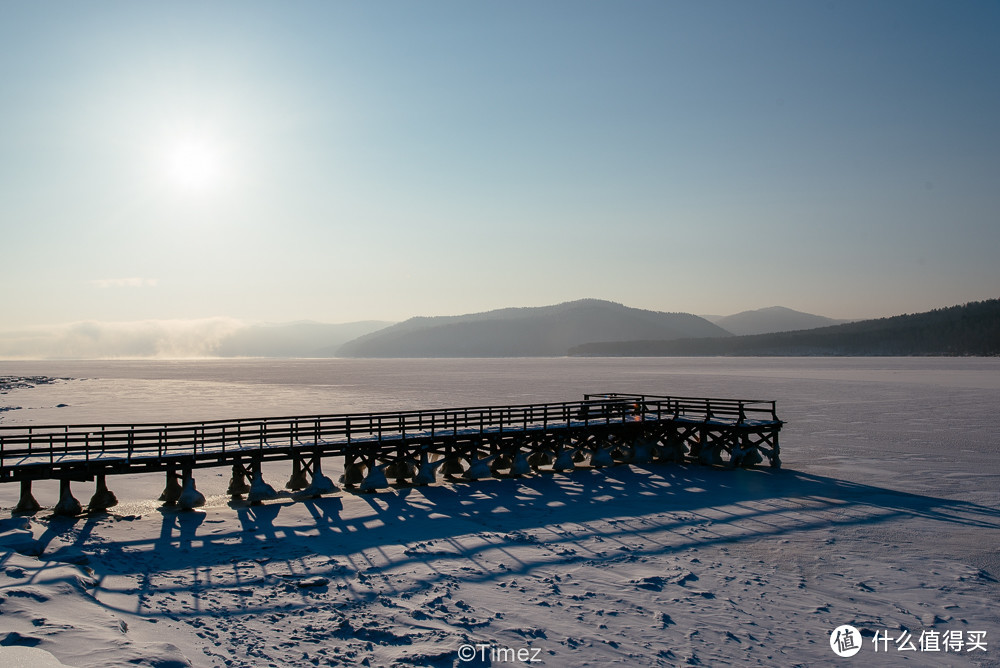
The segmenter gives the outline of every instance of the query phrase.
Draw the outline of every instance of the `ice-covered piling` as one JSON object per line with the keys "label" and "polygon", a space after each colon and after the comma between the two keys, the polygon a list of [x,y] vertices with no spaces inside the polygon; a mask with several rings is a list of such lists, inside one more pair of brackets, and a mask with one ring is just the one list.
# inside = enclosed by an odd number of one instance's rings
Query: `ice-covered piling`
{"label": "ice-covered piling", "polygon": [[612,457],[610,448],[598,448],[592,453],[590,463],[591,466],[596,468],[613,466],[615,462]]}
{"label": "ice-covered piling", "polygon": [[552,470],[557,471],[570,471],[574,469],[575,465],[573,455],[575,450],[571,448],[565,448],[560,451],[557,456],[555,461],[552,465]]}
{"label": "ice-covered piling", "polygon": [[360,484],[364,479],[364,462],[358,463],[356,455],[348,455],[345,461],[344,472],[339,481],[346,486],[352,486]]}
{"label": "ice-covered piling", "polygon": [[455,477],[464,475],[465,469],[461,462],[461,458],[457,455],[450,455],[445,457],[442,469],[442,474],[449,477]]}
{"label": "ice-covered piling", "polygon": [[108,489],[105,475],[98,475],[96,479],[96,490],[89,502],[88,506],[88,510],[92,512],[101,512],[117,505],[118,501],[114,493]]}
{"label": "ice-covered piling", "polygon": [[317,454],[313,459],[312,469],[313,473],[312,482],[299,494],[305,498],[313,498],[338,491],[337,487],[331,479],[323,474],[321,466],[321,456]]}
{"label": "ice-covered piling", "polygon": [[77,499],[73,497],[70,486],[70,480],[65,478],[60,480],[60,499],[54,509],[54,514],[64,516],[74,516],[79,515],[82,511],[82,505]]}
{"label": "ice-covered piling", "polygon": [[359,490],[363,492],[369,492],[387,488],[389,485],[383,467],[375,466],[369,466],[369,470],[368,474],[360,484]]}
{"label": "ice-covered piling", "polygon": [[22,480],[20,487],[20,497],[18,503],[12,512],[15,514],[34,514],[42,508],[32,494],[32,480]]}
{"label": "ice-covered piling", "polygon": [[510,475],[517,476],[527,475],[531,473],[531,467],[525,454],[525,453],[519,451],[516,455],[510,467]]}
{"label": "ice-covered piling", "polygon": [[182,492],[182,488],[175,470],[171,469],[166,472],[166,482],[164,490],[158,499],[166,505],[175,505],[179,499]]}
{"label": "ice-covered piling", "polygon": [[243,494],[247,494],[251,489],[246,479],[247,475],[245,469],[241,464],[237,463],[232,466],[232,475],[227,490],[227,494],[229,494],[233,500],[237,500],[241,499]]}
{"label": "ice-covered piling", "polygon": [[266,500],[276,498],[278,495],[272,486],[266,483],[263,479],[261,468],[259,463],[255,468],[248,496],[248,500],[251,505],[257,505]]}
{"label": "ice-covered piling", "polygon": [[190,510],[205,505],[206,500],[204,495],[196,489],[193,473],[190,469],[186,469],[183,473],[183,478],[182,491],[178,499],[178,503],[181,508],[185,510]]}
{"label": "ice-covered piling", "polygon": [[468,480],[477,480],[493,477],[493,471],[491,467],[492,462],[501,455],[499,453],[482,458],[472,460],[469,467],[464,474],[464,478]]}
{"label": "ice-covered piling", "polygon": [[302,490],[309,486],[309,481],[301,461],[298,457],[292,458],[292,473],[289,479],[285,484],[285,488],[294,491]]}

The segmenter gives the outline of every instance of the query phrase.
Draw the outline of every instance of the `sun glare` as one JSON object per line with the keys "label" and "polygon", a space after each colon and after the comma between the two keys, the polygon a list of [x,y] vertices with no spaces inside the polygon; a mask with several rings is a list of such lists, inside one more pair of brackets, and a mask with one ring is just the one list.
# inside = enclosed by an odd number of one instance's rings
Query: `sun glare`
{"label": "sun glare", "polygon": [[167,157],[167,169],[170,179],[176,184],[186,189],[199,190],[209,188],[219,181],[222,170],[221,157],[218,150],[210,144],[194,141],[186,141],[174,146]]}

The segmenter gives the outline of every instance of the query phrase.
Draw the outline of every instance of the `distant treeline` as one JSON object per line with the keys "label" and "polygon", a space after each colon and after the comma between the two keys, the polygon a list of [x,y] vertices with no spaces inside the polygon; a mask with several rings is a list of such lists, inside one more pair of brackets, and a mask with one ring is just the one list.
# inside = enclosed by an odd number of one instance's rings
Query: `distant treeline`
{"label": "distant treeline", "polygon": [[571,349],[569,354],[581,356],[802,356],[908,356],[945,355],[1000,356],[1000,298],[915,314],[890,317],[799,331],[721,338],[691,338],[668,340],[651,340],[582,344]]}

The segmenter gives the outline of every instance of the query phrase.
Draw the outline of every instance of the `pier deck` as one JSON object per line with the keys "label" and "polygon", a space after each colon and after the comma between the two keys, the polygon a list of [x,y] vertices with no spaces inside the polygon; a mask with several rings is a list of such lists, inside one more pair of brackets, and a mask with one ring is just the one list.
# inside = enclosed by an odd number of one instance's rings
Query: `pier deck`
{"label": "pier deck", "polygon": [[[255,502],[274,492],[263,482],[260,467],[264,461],[289,460],[294,466],[289,488],[328,494],[337,488],[321,474],[322,459],[343,456],[345,473],[342,483],[366,491],[386,486],[388,477],[409,485],[433,482],[438,466],[444,474],[474,479],[496,475],[524,475],[545,466],[564,471],[584,463],[594,466],[657,461],[696,461],[707,464],[754,465],[767,458],[772,467],[780,467],[778,434],[783,423],[777,418],[775,402],[614,393],[586,395],[582,401],[354,414],[281,417],[157,424],[75,425],[0,425],[0,482],[22,482],[21,512],[36,507],[30,493],[31,481],[60,480],[64,496],[70,497],[69,481],[99,481],[91,509],[100,509],[114,498],[105,485],[106,476],[159,471],[167,471],[167,487],[161,500],[189,505],[180,495],[184,488],[194,489],[193,469],[233,466],[232,495],[248,493]],[[184,487],[175,481],[178,470],[183,475]],[[256,496],[247,480],[258,485]],[[67,502],[71,511],[80,505]]]}

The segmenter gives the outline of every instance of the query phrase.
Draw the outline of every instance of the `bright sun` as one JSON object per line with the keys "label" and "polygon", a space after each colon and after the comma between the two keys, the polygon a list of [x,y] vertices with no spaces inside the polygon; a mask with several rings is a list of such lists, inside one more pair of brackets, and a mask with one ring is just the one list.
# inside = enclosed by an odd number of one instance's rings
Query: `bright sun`
{"label": "bright sun", "polygon": [[209,143],[195,141],[184,141],[174,146],[167,156],[167,168],[169,177],[173,182],[186,189],[201,190],[211,187],[219,181],[222,171],[221,157],[218,150]]}

